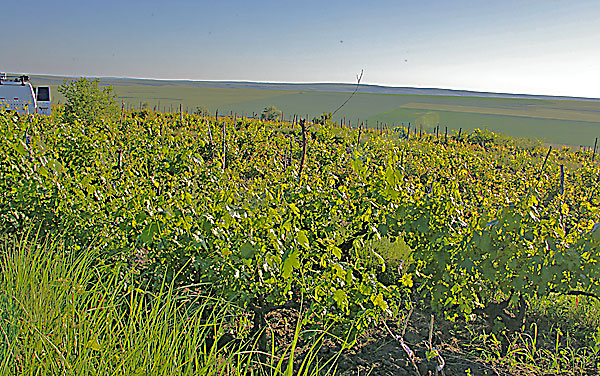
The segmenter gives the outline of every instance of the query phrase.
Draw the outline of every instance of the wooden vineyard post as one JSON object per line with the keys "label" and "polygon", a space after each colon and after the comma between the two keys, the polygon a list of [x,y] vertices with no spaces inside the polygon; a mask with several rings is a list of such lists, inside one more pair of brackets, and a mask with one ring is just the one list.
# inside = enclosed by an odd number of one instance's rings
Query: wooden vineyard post
{"label": "wooden vineyard post", "polygon": [[124,113],[124,107],[125,109],[124,101],[122,101],[121,117],[120,118],[120,126],[122,126],[122,124]]}
{"label": "wooden vineyard post", "polygon": [[597,146],[597,142],[598,138],[596,137],[594,145],[592,158],[592,162],[594,162],[595,158],[595,155]]}
{"label": "wooden vineyard post", "polygon": [[564,195],[564,165],[561,164],[560,167],[560,194],[563,195]]}
{"label": "wooden vineyard post", "polygon": [[447,130],[448,130],[446,125],[445,130],[445,139],[444,143],[447,144]]}
{"label": "wooden vineyard post", "polygon": [[223,172],[225,171],[226,165],[226,123],[227,122],[223,121],[222,130],[222,164]]}
{"label": "wooden vineyard post", "polygon": [[561,201],[559,207],[560,223],[563,229],[563,232],[565,229],[564,220],[562,206],[563,208],[564,196],[564,166],[562,163],[560,166],[560,189]]}
{"label": "wooden vineyard post", "polygon": [[362,122],[359,126],[359,130],[358,135],[357,145],[360,146],[360,142],[362,131],[363,125]]}
{"label": "wooden vineyard post", "polygon": [[180,122],[183,122],[183,116],[182,105],[181,102],[179,106],[180,118]]}
{"label": "wooden vineyard post", "polygon": [[459,128],[458,139],[459,143],[461,140],[461,136],[462,128],[463,127]]}
{"label": "wooden vineyard post", "polygon": [[306,119],[302,120],[300,120],[300,124],[302,132],[302,152],[298,175],[298,182],[300,182],[303,169],[306,157],[307,142],[306,137]]}
{"label": "wooden vineyard post", "polygon": [[119,149],[117,150],[118,154],[118,159],[117,166],[119,170],[122,170],[123,163],[122,162],[122,156],[123,150],[121,149]]}
{"label": "wooden vineyard post", "polygon": [[206,123],[208,130],[209,137],[211,149],[212,151],[213,143],[213,139],[212,135],[210,122],[208,118],[206,118]]}
{"label": "wooden vineyard post", "polygon": [[408,126],[407,135],[406,139],[409,140],[410,138],[411,123],[409,121]]}
{"label": "wooden vineyard post", "polygon": [[289,155],[287,161],[287,165],[290,166],[292,165],[292,161],[293,145],[293,141],[294,137],[293,134],[290,134],[289,137]]}
{"label": "wooden vineyard post", "polygon": [[539,186],[539,181],[541,180],[542,174],[544,170],[547,163],[547,161],[552,150],[552,146],[549,146],[549,148],[544,160],[544,161],[540,169],[538,179],[538,183],[537,183]]}

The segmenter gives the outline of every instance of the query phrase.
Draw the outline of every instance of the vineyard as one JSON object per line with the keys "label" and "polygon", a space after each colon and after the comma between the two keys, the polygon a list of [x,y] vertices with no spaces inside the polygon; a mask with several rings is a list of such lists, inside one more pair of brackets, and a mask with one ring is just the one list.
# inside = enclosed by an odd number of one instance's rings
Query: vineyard
{"label": "vineyard", "polygon": [[[295,117],[292,122],[267,121],[235,116],[166,114],[150,111],[113,111],[109,117],[82,119],[67,115],[65,107],[55,110],[52,119],[0,112],[0,213],[2,288],[0,295],[0,368],[4,374],[308,374],[441,374],[513,374],[598,374],[600,365],[600,166],[593,152],[557,149],[480,130],[446,135],[410,132],[406,127],[374,129],[335,124],[326,113],[314,119]],[[387,368],[352,363],[347,354],[378,329],[399,355]],[[410,330],[425,321],[425,338],[410,338]],[[277,319],[285,329],[273,330]]]}

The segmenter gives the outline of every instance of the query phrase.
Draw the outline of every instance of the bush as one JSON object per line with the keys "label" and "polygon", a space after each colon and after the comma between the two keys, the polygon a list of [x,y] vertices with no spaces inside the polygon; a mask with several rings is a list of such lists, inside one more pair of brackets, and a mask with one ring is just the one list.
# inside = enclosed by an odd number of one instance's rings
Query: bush
{"label": "bush", "polygon": [[265,107],[261,115],[261,119],[270,121],[274,121],[279,119],[282,115],[282,111],[277,109],[275,106],[271,105],[272,106]]}
{"label": "bush", "polygon": [[100,88],[99,84],[101,80],[97,79],[90,80],[82,76],[79,80],[65,81],[59,86],[58,91],[65,96],[66,100],[64,109],[63,120],[69,123],[73,123],[77,120],[89,123],[99,122],[116,118],[118,114],[118,107],[115,95],[111,86]]}

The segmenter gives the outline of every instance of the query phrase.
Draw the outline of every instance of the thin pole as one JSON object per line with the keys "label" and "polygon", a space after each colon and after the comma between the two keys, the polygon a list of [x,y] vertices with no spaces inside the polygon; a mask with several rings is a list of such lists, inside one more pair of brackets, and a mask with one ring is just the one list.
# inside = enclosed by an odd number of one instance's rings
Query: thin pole
{"label": "thin pole", "polygon": [[225,171],[226,165],[226,125],[225,121],[223,121],[222,130],[222,136],[223,140],[222,141],[222,156],[223,172]]}

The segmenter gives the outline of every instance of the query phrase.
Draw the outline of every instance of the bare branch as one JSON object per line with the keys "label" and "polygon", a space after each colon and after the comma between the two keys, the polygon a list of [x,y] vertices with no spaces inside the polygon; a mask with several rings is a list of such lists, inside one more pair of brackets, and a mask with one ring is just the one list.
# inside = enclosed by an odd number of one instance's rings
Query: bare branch
{"label": "bare branch", "polygon": [[352,98],[356,93],[359,87],[361,79],[362,79],[363,75],[363,70],[361,69],[360,75],[357,75],[357,84],[355,89],[351,95],[332,113],[332,117]]}

